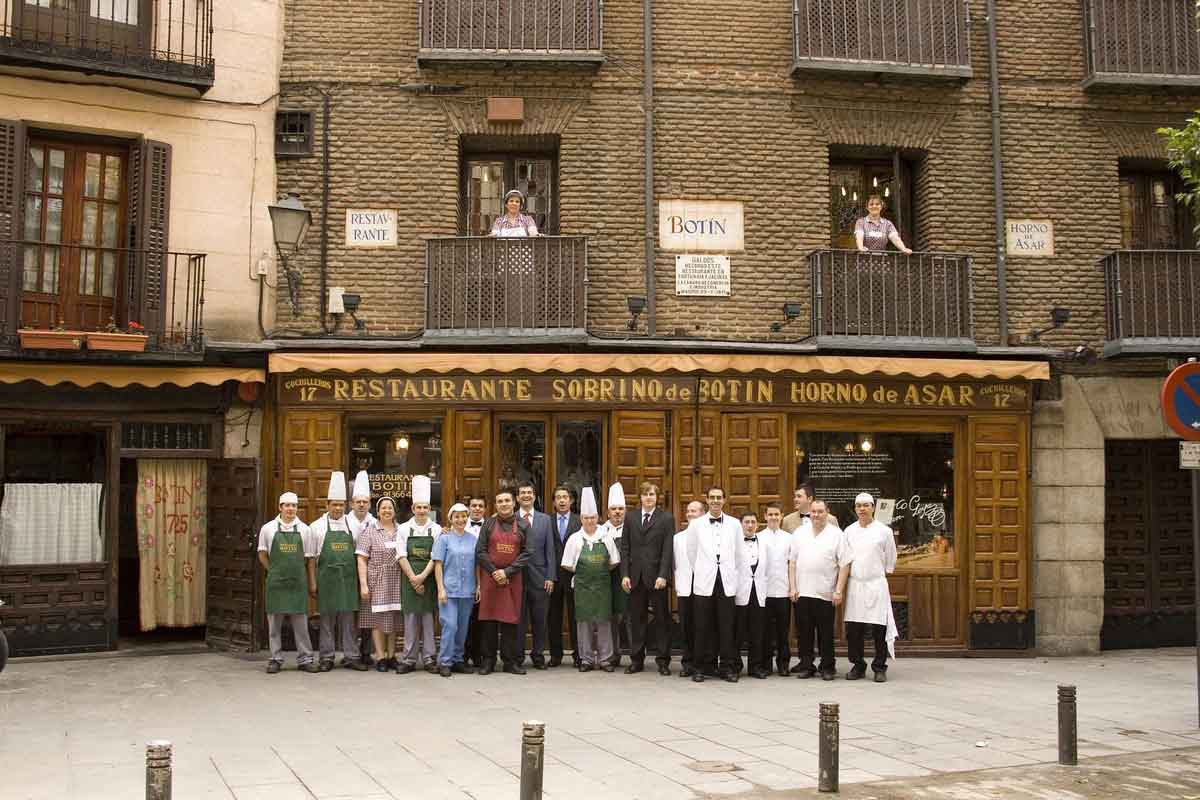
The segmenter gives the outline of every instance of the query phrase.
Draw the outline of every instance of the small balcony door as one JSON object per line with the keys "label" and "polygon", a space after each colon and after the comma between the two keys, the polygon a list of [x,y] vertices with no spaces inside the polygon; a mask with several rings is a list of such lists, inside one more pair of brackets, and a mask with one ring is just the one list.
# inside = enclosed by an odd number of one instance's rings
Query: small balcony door
{"label": "small balcony door", "polygon": [[26,151],[23,215],[21,326],[47,328],[60,322],[70,329],[97,330],[124,315],[119,288],[123,284],[126,254],[121,248],[127,218],[126,151],[118,147],[31,138]]}
{"label": "small balcony door", "polygon": [[833,161],[830,165],[831,248],[841,250],[856,250],[855,225],[858,219],[867,215],[867,201],[872,194],[880,195],[884,206],[882,215],[896,226],[905,242],[912,246],[912,201],[910,196],[911,170],[907,161],[897,156],[884,159],[846,159]]}
{"label": "small balcony door", "polygon": [[489,153],[464,157],[462,178],[463,230],[464,235],[480,236],[489,235],[494,219],[504,212],[503,197],[513,187],[526,195],[525,213],[533,217],[540,233],[557,234],[559,230],[556,190],[557,167],[555,158],[548,154],[521,155],[517,154]]}
{"label": "small balcony door", "polygon": [[150,25],[153,14],[153,0],[17,0],[14,6],[14,26],[24,40],[53,44],[73,48],[94,48],[109,52],[143,53],[148,49]]}
{"label": "small balcony door", "polygon": [[1152,170],[1122,169],[1120,173],[1120,186],[1122,249],[1137,250],[1195,250],[1191,213],[1176,201],[1176,194],[1182,190],[1182,182],[1175,174],[1163,169]]}

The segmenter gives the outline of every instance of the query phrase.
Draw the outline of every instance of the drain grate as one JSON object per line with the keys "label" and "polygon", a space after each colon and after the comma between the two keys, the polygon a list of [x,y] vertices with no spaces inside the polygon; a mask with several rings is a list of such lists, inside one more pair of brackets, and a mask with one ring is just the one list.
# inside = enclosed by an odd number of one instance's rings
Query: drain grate
{"label": "drain grate", "polygon": [[732,763],[717,761],[697,761],[686,764],[688,768],[701,773],[720,773],[737,771],[741,769]]}

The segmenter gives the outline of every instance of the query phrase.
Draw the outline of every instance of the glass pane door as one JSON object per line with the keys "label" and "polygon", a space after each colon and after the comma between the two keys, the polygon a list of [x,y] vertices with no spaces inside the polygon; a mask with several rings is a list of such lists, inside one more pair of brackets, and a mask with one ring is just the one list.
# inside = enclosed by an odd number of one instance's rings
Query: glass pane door
{"label": "glass pane door", "polygon": [[556,423],[555,462],[555,486],[566,485],[571,489],[573,500],[573,511],[578,512],[581,489],[586,486],[594,487],[598,503],[603,503],[608,488],[602,484],[603,452],[603,424],[601,419],[569,419],[557,418]]}
{"label": "glass pane door", "polygon": [[496,470],[498,488],[515,492],[520,484],[528,482],[533,485],[535,496],[535,509],[545,510],[546,443],[548,420],[544,418],[521,418],[517,419],[502,419],[497,426],[497,444],[496,451],[498,455]]}
{"label": "glass pane door", "polygon": [[494,220],[503,212],[503,196],[505,192],[505,162],[501,160],[472,160],[467,163],[466,196],[466,235],[480,236],[489,234]]}

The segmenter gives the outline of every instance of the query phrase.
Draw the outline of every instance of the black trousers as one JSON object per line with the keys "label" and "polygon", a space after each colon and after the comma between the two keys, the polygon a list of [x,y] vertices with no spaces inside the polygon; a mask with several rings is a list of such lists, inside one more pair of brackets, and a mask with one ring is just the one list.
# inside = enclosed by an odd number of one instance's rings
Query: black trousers
{"label": "black trousers", "polygon": [[468,630],[464,646],[464,660],[479,667],[482,663],[480,628],[478,616],[479,612],[479,603],[473,603]]}
{"label": "black trousers", "polygon": [[[796,613],[798,637],[798,654],[801,668],[814,669],[814,659],[813,648],[815,635],[820,661],[816,668],[820,673],[835,672],[834,636],[835,610],[832,603],[818,598],[800,597],[796,603]],[[847,636],[849,637],[849,626],[855,623],[847,623]],[[862,642],[860,637],[860,656]]]}
{"label": "black trousers", "polygon": [[570,644],[576,660],[578,660],[578,650],[574,598],[573,591],[570,587],[570,576],[563,580],[558,580],[549,599],[547,624],[549,645],[551,659],[556,662],[561,661],[564,655],[563,628],[564,610],[568,616]]}
{"label": "black trousers", "polygon": [[551,597],[540,583],[534,586],[532,581],[525,582],[523,611],[517,635],[519,645],[522,650],[522,662],[527,632],[532,626],[532,637],[530,657],[534,664],[543,659],[547,636],[547,614]]}
{"label": "black trousers", "polygon": [[854,668],[865,672],[866,667],[865,656],[865,637],[868,633],[872,636],[874,645],[874,657],[871,664],[872,670],[878,672],[887,672],[888,650],[886,636],[887,629],[885,625],[856,622],[846,622],[845,627],[847,643],[848,659],[852,664]]}
{"label": "black trousers", "polygon": [[736,667],[740,672],[742,667],[741,650],[745,646],[747,654],[747,669],[751,674],[765,666],[763,647],[764,637],[765,607],[760,606],[757,596],[757,587],[752,587],[748,604],[736,607],[735,637],[737,653]]}
{"label": "black trousers", "polygon": [[479,623],[482,653],[485,662],[495,663],[497,654],[497,642],[499,638],[500,654],[505,664],[518,665],[524,660],[524,653],[518,642],[518,628],[517,624],[503,623],[492,620],[486,620]]}
{"label": "black trousers", "polygon": [[766,617],[764,625],[763,663],[769,669],[773,656],[776,669],[787,671],[791,656],[789,642],[789,636],[791,620],[791,603],[788,597],[768,597],[766,601]]}
{"label": "black trousers", "polygon": [[735,644],[735,599],[725,596],[720,575],[718,571],[711,596],[692,594],[692,603],[695,615],[696,668],[710,674],[718,672],[736,672],[738,660]]}
{"label": "black trousers", "polygon": [[694,612],[691,596],[677,597],[677,603],[680,627],[682,637],[681,646],[681,665],[684,670],[696,668],[695,647]]}
{"label": "black trousers", "polygon": [[[669,665],[671,658],[670,636],[671,622],[667,589],[656,590],[644,583],[639,583],[633,587],[629,596],[626,616],[629,622],[631,663],[640,665],[644,663],[648,645],[654,649],[656,662],[661,665]],[[648,625],[648,613],[653,615]]]}

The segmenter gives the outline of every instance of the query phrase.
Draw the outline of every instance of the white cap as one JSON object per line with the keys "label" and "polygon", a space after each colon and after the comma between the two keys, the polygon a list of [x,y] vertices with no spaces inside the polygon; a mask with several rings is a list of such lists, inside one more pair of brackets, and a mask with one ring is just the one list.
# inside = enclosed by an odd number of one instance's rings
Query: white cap
{"label": "white cap", "polygon": [[371,496],[368,472],[361,470],[356,475],[354,481],[352,499],[364,498],[369,500]]}
{"label": "white cap", "polygon": [[298,504],[298,497],[296,493],[289,491],[279,495],[279,505],[287,503]]}
{"label": "white cap", "polygon": [[626,507],[626,496],[622,485],[619,481],[610,486],[608,494],[608,507]]}
{"label": "white cap", "polygon": [[327,499],[337,501],[346,501],[346,478],[344,473],[340,471],[336,471],[331,474],[328,487]]}
{"label": "white cap", "polygon": [[595,496],[591,486],[582,488],[580,504],[580,516],[597,516],[598,514]]}
{"label": "white cap", "polygon": [[467,506],[461,503],[454,503],[447,513],[447,518],[451,517],[454,514],[460,512],[469,514],[469,510]]}
{"label": "white cap", "polygon": [[863,492],[856,496],[855,500],[855,504],[863,503],[867,503],[873,506],[875,502],[871,494]]}
{"label": "white cap", "polygon": [[414,475],[412,481],[412,500],[414,504],[429,504],[431,500],[431,483],[429,477],[422,475]]}

